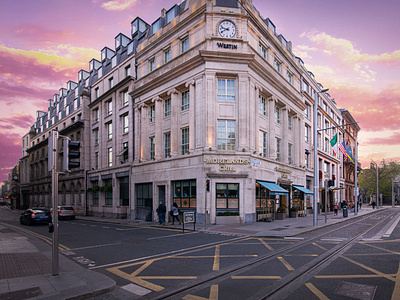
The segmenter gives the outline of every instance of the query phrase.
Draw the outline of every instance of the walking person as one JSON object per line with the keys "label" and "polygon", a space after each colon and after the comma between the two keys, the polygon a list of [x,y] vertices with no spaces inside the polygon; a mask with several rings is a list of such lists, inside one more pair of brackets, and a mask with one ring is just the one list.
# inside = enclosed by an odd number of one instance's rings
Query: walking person
{"label": "walking person", "polygon": [[176,203],[174,203],[172,209],[172,224],[173,226],[176,218],[177,222],[179,222],[179,226],[181,223],[179,217],[179,211],[178,207]]}
{"label": "walking person", "polygon": [[157,207],[156,211],[158,214],[159,220],[159,224],[161,225],[165,225],[165,217],[166,207],[162,202],[161,200],[159,203],[158,209]]}
{"label": "walking person", "polygon": [[361,210],[362,204],[361,200],[360,202],[359,200],[359,210]]}
{"label": "walking person", "polygon": [[334,215],[338,215],[338,207],[336,203],[334,206]]}

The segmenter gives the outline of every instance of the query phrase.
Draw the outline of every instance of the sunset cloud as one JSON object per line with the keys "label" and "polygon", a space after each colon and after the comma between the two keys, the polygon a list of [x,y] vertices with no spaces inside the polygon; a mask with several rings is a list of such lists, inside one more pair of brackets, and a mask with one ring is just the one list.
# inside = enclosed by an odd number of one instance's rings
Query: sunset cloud
{"label": "sunset cloud", "polygon": [[17,134],[11,134],[8,132],[0,131],[0,146],[2,157],[0,161],[0,176],[3,180],[7,178],[8,173],[15,165],[21,157],[22,153],[21,140],[21,136]]}
{"label": "sunset cloud", "polygon": [[102,4],[101,7],[107,10],[114,11],[121,11],[131,7],[135,4],[136,4],[137,0],[111,0],[113,1],[108,1]]}

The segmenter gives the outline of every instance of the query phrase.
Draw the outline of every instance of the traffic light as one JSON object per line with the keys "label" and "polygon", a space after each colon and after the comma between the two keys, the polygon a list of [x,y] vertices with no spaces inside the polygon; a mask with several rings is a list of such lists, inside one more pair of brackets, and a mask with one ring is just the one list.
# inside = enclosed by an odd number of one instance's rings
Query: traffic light
{"label": "traffic light", "polygon": [[69,170],[73,168],[79,168],[80,166],[80,160],[79,162],[80,154],[80,142],[75,141],[71,141],[67,139],[64,139],[63,144],[64,153],[63,156],[63,164],[64,170]]}
{"label": "traffic light", "polygon": [[208,178],[206,181],[206,191],[209,192],[210,190],[210,181]]}

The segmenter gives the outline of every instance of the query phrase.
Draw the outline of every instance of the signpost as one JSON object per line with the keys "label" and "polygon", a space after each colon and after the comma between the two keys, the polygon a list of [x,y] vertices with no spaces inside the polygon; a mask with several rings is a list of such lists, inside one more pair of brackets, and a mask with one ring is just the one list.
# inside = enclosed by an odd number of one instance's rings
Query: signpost
{"label": "signpost", "polygon": [[195,217],[195,212],[183,212],[183,232],[184,234],[185,227],[185,223],[193,223],[193,231],[195,231],[195,222],[196,224]]}

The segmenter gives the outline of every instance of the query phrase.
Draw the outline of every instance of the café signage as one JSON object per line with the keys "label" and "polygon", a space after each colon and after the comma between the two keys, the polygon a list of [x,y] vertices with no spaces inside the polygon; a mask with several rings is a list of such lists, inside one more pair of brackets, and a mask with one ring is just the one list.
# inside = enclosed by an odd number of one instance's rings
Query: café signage
{"label": "caf\u00e9 signage", "polygon": [[235,168],[234,165],[246,165],[250,164],[250,160],[246,159],[229,159],[213,158],[209,158],[211,159],[206,159],[205,162],[207,164],[219,164],[219,171],[231,172],[235,172]]}

